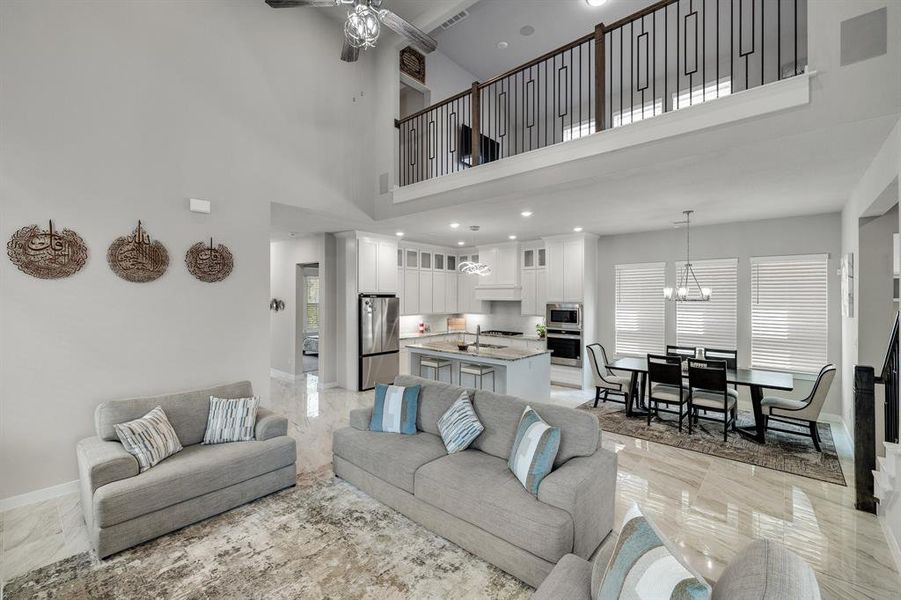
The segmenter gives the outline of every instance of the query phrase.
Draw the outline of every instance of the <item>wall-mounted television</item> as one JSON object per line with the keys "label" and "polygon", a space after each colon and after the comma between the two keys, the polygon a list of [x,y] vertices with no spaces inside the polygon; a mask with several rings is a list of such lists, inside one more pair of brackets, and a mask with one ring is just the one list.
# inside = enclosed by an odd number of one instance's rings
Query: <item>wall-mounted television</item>
{"label": "wall-mounted television", "polygon": [[[479,150],[479,163],[483,164],[500,159],[500,143],[484,135],[480,135]],[[464,164],[471,166],[472,146],[472,131],[470,126],[463,124],[460,131],[461,138],[459,146],[461,149],[460,161]]]}

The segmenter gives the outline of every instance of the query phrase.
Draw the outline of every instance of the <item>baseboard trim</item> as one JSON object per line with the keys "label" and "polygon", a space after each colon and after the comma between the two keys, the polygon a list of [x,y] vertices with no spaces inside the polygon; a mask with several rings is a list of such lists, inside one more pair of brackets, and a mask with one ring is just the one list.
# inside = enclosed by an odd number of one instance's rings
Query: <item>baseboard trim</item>
{"label": "baseboard trim", "polygon": [[72,481],[36,490],[23,494],[2,499],[0,499],[0,512],[40,502],[62,496],[78,491],[79,480]]}
{"label": "baseboard trim", "polygon": [[331,382],[327,383],[321,383],[319,387],[323,390],[328,389],[336,388],[339,387],[337,382]]}
{"label": "baseboard trim", "polygon": [[273,378],[287,381],[294,382],[298,379],[295,375],[290,373],[271,368],[270,371],[270,376]]}

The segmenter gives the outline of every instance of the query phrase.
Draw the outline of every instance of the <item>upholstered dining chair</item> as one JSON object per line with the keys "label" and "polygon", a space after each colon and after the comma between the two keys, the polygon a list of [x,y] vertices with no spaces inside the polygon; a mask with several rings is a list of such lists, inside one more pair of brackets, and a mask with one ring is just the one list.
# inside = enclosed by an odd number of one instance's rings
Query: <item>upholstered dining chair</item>
{"label": "upholstered dining chair", "polygon": [[[686,415],[690,415],[687,409],[683,413],[683,406],[687,407],[689,399],[689,391],[684,381],[681,365],[683,359],[679,356],[653,355],[647,354],[648,378],[650,389],[648,400],[647,425],[650,426],[652,413],[658,416],[660,412],[675,414],[679,417],[679,431],[682,432],[682,422]],[[677,410],[660,410],[660,403],[668,406],[677,405]]]}
{"label": "upholstered dining chair", "polygon": [[719,360],[707,360],[688,358],[688,373],[690,393],[689,402],[689,433],[692,433],[692,421],[697,422],[699,411],[722,413],[723,435],[724,442],[728,441],[728,432],[730,423],[734,432],[736,425],[738,392],[727,385],[727,361]]}
{"label": "upholstered dining chair", "polygon": [[[601,399],[606,403],[610,392],[623,395],[623,403],[628,404],[630,397],[631,375],[617,375],[607,366],[609,362],[605,348],[599,343],[587,344],[588,355],[592,368],[592,372],[596,393],[594,407],[596,407]],[[611,399],[613,401],[620,401]]]}
{"label": "upholstered dining chair", "polygon": [[[821,453],[820,440],[817,425],[817,421],[836,373],[836,365],[827,363],[820,371],[809,395],[804,400],[797,400],[772,396],[766,396],[762,399],[761,404],[764,417],[764,428],[773,431],[811,437],[816,450]],[[773,427],[769,425],[770,421],[799,426],[807,425],[808,432]]]}

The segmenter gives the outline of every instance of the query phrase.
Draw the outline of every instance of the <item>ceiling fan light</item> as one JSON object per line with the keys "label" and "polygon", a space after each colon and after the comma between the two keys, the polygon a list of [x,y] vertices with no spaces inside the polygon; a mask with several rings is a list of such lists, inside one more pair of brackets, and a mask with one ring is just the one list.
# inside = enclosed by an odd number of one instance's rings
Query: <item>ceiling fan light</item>
{"label": "ceiling fan light", "polygon": [[348,42],[353,46],[359,48],[369,48],[374,47],[379,37],[381,26],[378,13],[367,5],[363,4],[358,4],[348,14],[344,28],[345,36]]}

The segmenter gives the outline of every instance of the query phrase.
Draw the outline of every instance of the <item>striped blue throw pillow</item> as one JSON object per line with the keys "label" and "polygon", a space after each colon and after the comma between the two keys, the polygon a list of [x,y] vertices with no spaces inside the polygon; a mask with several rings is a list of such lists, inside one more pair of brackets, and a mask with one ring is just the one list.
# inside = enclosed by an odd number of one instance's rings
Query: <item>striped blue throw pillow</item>
{"label": "striped blue throw pillow", "polygon": [[210,408],[207,425],[204,435],[203,444],[213,444],[253,440],[255,434],[256,416],[260,401],[258,397],[231,399],[223,399],[210,396]]}
{"label": "striped blue throw pillow", "polygon": [[637,600],[645,598],[656,598],[676,600],[709,600],[712,591],[702,576],[695,573],[679,560],[665,538],[641,511],[637,504],[633,504],[625,516],[620,534],[595,600],[614,598],[625,600]]}
{"label": "striped blue throw pillow", "polygon": [[531,407],[527,406],[522,414],[515,440],[508,463],[509,468],[530,493],[537,496],[539,486],[542,479],[551,472],[560,442],[560,428],[548,426]]}
{"label": "striped blue throw pillow", "polygon": [[407,387],[381,384],[377,384],[375,390],[375,398],[370,425],[370,431],[381,432],[399,433],[411,435],[416,434],[416,421],[419,393],[422,386],[418,385]]}
{"label": "striped blue throw pillow", "polygon": [[484,429],[469,399],[468,393],[464,391],[445,413],[437,420],[437,425],[448,453],[452,454],[466,449],[480,434]]}
{"label": "striped blue throw pillow", "polygon": [[157,406],[141,418],[121,424],[115,424],[114,428],[120,441],[125,449],[137,459],[141,474],[168,457],[179,452],[183,449],[178,437],[162,408]]}

